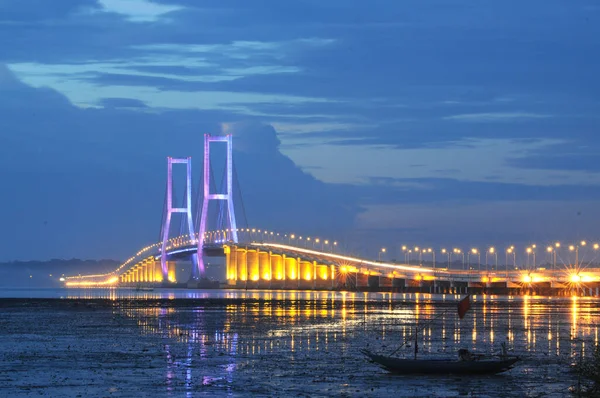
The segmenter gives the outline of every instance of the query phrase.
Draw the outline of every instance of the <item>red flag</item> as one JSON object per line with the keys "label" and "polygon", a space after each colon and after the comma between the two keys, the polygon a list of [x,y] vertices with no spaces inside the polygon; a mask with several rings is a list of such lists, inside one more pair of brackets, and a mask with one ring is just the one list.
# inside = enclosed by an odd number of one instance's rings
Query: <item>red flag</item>
{"label": "red flag", "polygon": [[458,315],[460,319],[462,319],[470,308],[470,295],[467,295],[466,297],[461,300],[458,304]]}

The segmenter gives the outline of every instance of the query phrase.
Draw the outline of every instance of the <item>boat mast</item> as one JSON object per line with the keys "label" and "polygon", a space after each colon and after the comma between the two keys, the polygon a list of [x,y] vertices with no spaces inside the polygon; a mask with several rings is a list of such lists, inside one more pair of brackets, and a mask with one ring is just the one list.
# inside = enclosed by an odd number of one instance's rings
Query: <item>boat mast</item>
{"label": "boat mast", "polygon": [[415,361],[417,359],[418,347],[418,322],[417,325],[415,327],[415,333],[414,350],[414,357]]}

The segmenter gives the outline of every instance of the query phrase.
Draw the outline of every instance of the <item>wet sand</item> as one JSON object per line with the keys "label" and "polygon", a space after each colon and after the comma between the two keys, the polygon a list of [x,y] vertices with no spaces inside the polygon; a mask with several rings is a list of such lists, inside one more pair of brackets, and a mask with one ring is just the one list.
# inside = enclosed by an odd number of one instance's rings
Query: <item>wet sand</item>
{"label": "wet sand", "polygon": [[[364,302],[356,295],[341,300],[281,299],[148,299],[0,299],[0,396],[90,397],[95,396],[311,396],[353,396],[360,397],[393,396],[422,397],[437,396],[516,397],[565,396],[576,380],[570,365],[578,360],[579,354],[589,355],[598,337],[598,301],[534,299],[496,302],[480,299],[462,321],[455,315],[453,298],[447,302],[429,301],[425,298]],[[390,375],[367,361],[358,351],[364,347],[389,353],[411,335],[417,320],[421,326],[426,325],[419,337],[420,356],[454,355],[460,346],[479,353],[499,352],[501,342],[525,358],[518,366],[504,374],[480,377],[423,377]],[[408,357],[413,355],[412,341],[398,353]]]}

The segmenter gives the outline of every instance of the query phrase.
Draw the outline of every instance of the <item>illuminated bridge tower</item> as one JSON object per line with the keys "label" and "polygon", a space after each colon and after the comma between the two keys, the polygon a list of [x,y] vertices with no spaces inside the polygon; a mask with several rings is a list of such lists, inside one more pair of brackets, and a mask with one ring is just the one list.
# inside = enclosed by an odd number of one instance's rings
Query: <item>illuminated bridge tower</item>
{"label": "illuminated bridge tower", "polygon": [[[209,134],[204,134],[204,147],[203,202],[201,214],[200,228],[198,238],[197,255],[198,273],[202,279],[205,275],[205,267],[202,256],[205,243],[205,236],[207,228],[208,205],[210,200],[223,200],[227,201],[227,210],[228,230],[226,235],[228,239],[223,239],[237,243],[238,239],[233,200],[233,171],[232,148],[232,135],[220,136],[212,136]],[[210,193],[210,177],[211,173],[210,162],[210,142],[226,142],[226,193]]]}
{"label": "illuminated bridge tower", "polygon": [[[166,204],[166,218],[163,225],[162,236],[161,265],[163,282],[168,282],[168,276],[167,252],[166,248],[173,213],[185,213],[187,217],[188,230],[190,239],[194,240],[194,226],[192,218],[192,201],[191,178],[191,158],[174,158],[168,157],[167,193]],[[173,164],[187,164],[186,181],[186,207],[173,207],[173,178],[172,174],[173,168]],[[197,278],[196,267],[192,267],[192,278]]]}

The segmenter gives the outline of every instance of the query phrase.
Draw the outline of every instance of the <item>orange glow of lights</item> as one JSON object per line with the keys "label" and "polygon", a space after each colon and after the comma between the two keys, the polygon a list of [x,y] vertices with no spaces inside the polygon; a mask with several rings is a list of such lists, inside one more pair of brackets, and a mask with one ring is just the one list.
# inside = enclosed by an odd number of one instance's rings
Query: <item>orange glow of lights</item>
{"label": "orange glow of lights", "polygon": [[485,283],[489,282],[489,277],[482,277],[482,282],[486,282]]}
{"label": "orange glow of lights", "polygon": [[577,274],[572,274],[570,277],[570,281],[574,283],[579,283],[581,281],[581,277]]}
{"label": "orange glow of lights", "polygon": [[118,282],[119,278],[115,276],[103,281],[79,281],[75,282],[75,281],[71,282],[71,281],[64,283],[68,287],[90,287],[105,286],[116,285]]}
{"label": "orange glow of lights", "polygon": [[318,267],[318,274],[319,278],[323,280],[327,280],[328,278],[328,268],[323,266],[319,266],[321,267]]}
{"label": "orange glow of lights", "polygon": [[531,276],[527,275],[526,275],[524,276],[523,277],[523,281],[527,283],[533,282],[532,281],[532,280]]}

